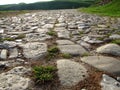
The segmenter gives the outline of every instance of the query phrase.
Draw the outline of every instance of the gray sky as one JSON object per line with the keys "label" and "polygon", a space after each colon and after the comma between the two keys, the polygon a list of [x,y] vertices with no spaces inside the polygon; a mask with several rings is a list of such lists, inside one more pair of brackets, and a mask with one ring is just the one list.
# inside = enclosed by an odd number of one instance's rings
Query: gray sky
{"label": "gray sky", "polygon": [[0,5],[9,4],[15,4],[23,2],[26,3],[31,3],[41,1],[52,1],[50,0],[0,0]]}

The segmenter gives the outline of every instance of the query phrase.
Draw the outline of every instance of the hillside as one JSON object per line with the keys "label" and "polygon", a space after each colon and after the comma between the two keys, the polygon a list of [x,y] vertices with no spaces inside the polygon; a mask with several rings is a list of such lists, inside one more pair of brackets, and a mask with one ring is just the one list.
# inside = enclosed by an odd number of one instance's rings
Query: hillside
{"label": "hillside", "polygon": [[81,9],[81,11],[85,12],[98,14],[100,15],[104,15],[107,16],[105,15],[110,16],[120,17],[120,9],[119,4],[120,6],[120,1],[118,0],[113,0],[107,4],[98,6],[92,7]]}
{"label": "hillside", "polygon": [[81,0],[82,1],[74,0],[76,1],[68,0],[54,0],[56,1],[44,2],[39,2],[27,4],[23,3],[17,4],[3,5],[0,6],[0,9],[1,11],[6,10],[40,10],[38,9],[46,10],[61,9],[70,9],[82,7],[86,7],[90,6],[93,0],[90,2],[91,1]]}

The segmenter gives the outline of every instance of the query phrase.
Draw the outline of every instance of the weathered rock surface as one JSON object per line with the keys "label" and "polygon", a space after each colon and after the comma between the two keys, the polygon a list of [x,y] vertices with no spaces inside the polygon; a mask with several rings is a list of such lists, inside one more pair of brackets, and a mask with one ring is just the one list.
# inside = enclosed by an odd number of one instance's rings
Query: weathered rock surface
{"label": "weathered rock surface", "polygon": [[120,67],[119,69],[120,64],[120,60],[116,59],[112,57],[102,56],[87,56],[89,57],[85,57],[81,58],[82,61],[88,64],[93,66],[94,67],[98,69],[112,73],[118,75],[120,75]]}
{"label": "weathered rock surface", "polygon": [[0,74],[0,90],[25,90],[30,88],[32,84],[32,81],[28,78],[20,76],[26,73],[25,72],[26,70],[28,70],[23,67],[17,67],[7,72]]}
{"label": "weathered rock surface", "polygon": [[[0,61],[0,67],[3,68],[12,67],[23,64],[23,62],[14,60],[11,60],[7,61]],[[3,66],[5,67],[2,67]]]}
{"label": "weathered rock surface", "polygon": [[[38,60],[43,60],[41,61],[37,61],[38,62],[48,64],[46,58],[42,58],[47,55],[47,45],[49,49],[49,47],[56,44],[57,42],[57,47],[59,48],[61,52],[57,58],[66,58],[62,56],[65,55],[71,54],[75,60],[84,56],[92,55],[92,56],[84,58],[82,58],[84,62],[85,62],[100,70],[103,70],[113,74],[120,75],[120,68],[119,70],[120,62],[120,45],[114,44],[107,44],[115,41],[119,44],[120,34],[120,18],[102,17],[96,15],[92,15],[79,12],[77,10],[71,9],[73,10],[67,9],[69,10],[41,10],[36,12],[32,12],[24,14],[16,15],[18,16],[4,17],[0,18],[0,73],[4,73],[4,75],[0,74],[1,75],[0,80],[0,90],[25,90],[23,89],[30,90],[26,88],[30,86],[26,83],[29,83],[30,79],[22,76],[21,74],[25,72],[23,71],[27,69],[22,68],[18,68],[18,67],[9,72],[4,72],[6,69],[22,65],[28,66],[28,67],[32,65],[37,62],[35,61]],[[76,84],[83,79],[82,79],[87,70],[82,68],[81,63],[84,65],[81,61],[79,65],[78,64],[78,63],[68,60],[62,60],[57,62],[59,67],[59,65],[64,68],[58,70],[63,74],[58,74],[63,78],[60,79],[63,85],[66,85],[71,86]],[[103,56],[95,56],[98,54],[109,55],[109,57]],[[8,84],[8,83],[12,83],[11,79],[13,79],[13,83],[14,83],[14,79],[16,82],[16,84]],[[52,60],[48,62],[50,63],[50,64],[54,62],[54,60]],[[87,90],[85,86],[80,89],[85,89]],[[39,90],[43,90],[41,86],[40,86]],[[114,56],[112,55],[115,55],[117,59],[113,58]],[[2,78],[5,79],[2,83]],[[12,78],[8,79],[9,81],[5,78]],[[107,45],[102,45],[105,43]],[[81,71],[85,71],[83,75],[83,72]],[[22,84],[25,82],[24,86]],[[35,89],[33,90],[37,90],[39,88]],[[51,89],[53,90],[57,90],[57,89]],[[61,53],[65,53],[66,54],[61,54]],[[57,88],[60,90],[62,89]],[[24,87],[25,84],[25,89]]]}
{"label": "weathered rock surface", "polygon": [[61,59],[63,60],[57,60],[58,75],[60,80],[61,84],[65,86],[72,86],[77,84],[78,82],[83,80],[88,76],[86,68],[82,65],[76,62],[65,59]]}
{"label": "weathered rock surface", "polygon": [[108,44],[104,45],[100,47],[97,48],[96,52],[103,54],[113,55],[120,56],[120,46],[116,44]]}
{"label": "weathered rock surface", "polygon": [[115,39],[113,40],[117,39],[120,39],[120,35],[116,34],[114,34],[108,37],[111,39]]}
{"label": "weathered rock surface", "polygon": [[120,82],[119,82],[113,78],[105,74],[103,74],[102,80],[100,84],[101,84],[102,88],[102,90],[120,90]]}
{"label": "weathered rock surface", "polygon": [[5,49],[4,48],[1,52],[0,57],[2,59],[7,59],[7,57],[8,51]]}
{"label": "weathered rock surface", "polygon": [[69,31],[65,30],[62,30],[57,33],[58,34],[58,38],[60,38],[69,39],[70,37],[69,33],[70,35]]}
{"label": "weathered rock surface", "polygon": [[67,53],[73,55],[82,55],[88,52],[81,46],[79,45],[74,44],[76,45],[58,45],[58,47],[62,53]]}
{"label": "weathered rock surface", "polygon": [[9,58],[16,58],[18,56],[18,52],[17,48],[14,48],[10,50],[10,54]]}
{"label": "weathered rock surface", "polygon": [[55,42],[59,45],[71,45],[75,44],[75,43],[69,40],[58,40]]}
{"label": "weathered rock surface", "polygon": [[44,33],[28,33],[30,34],[26,34],[26,36],[25,40],[28,41],[33,41],[31,42],[40,41],[44,41],[51,38],[50,36]]}
{"label": "weathered rock surface", "polygon": [[34,60],[39,59],[43,57],[46,56],[47,52],[47,45],[44,43],[35,42],[33,43],[26,43],[23,47],[23,55],[27,58],[34,59],[36,59]]}

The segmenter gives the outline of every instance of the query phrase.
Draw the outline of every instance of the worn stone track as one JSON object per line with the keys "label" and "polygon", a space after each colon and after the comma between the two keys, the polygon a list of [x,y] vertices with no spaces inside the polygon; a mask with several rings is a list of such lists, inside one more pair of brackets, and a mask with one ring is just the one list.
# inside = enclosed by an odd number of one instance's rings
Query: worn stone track
{"label": "worn stone track", "polygon": [[[70,87],[74,85],[88,77],[89,77],[88,71],[84,64],[85,63],[93,67],[116,76],[120,77],[120,22],[120,18],[101,17],[96,15],[92,15],[81,13],[76,10],[52,10],[50,11],[43,11],[31,13],[28,13],[12,17],[2,18],[0,18],[0,42],[1,40],[0,47],[0,68],[1,72],[0,76],[4,76],[2,77],[4,78],[0,77],[0,86],[1,84],[0,90],[15,90],[18,84],[18,90],[27,90],[31,84],[33,82],[27,77],[23,77],[25,71],[28,72],[24,67],[20,67],[24,71],[20,71],[21,75],[13,73],[9,73],[5,72],[4,68],[13,68],[13,70],[18,66],[26,66],[26,68],[31,68],[32,61],[33,62],[39,61],[42,62],[46,61],[46,57],[48,54],[47,49],[48,51],[49,45],[56,45],[59,49],[61,54],[68,54],[72,56],[72,59],[60,59],[60,57],[50,61],[56,63],[58,68],[58,75],[60,79],[60,84],[64,86],[68,86]],[[103,82],[107,77],[108,76],[104,77],[101,85],[103,86],[102,90],[106,90],[110,88],[108,87],[107,89],[107,85],[113,88],[110,90],[120,90],[120,83],[116,81],[117,82],[109,83]],[[2,79],[11,77],[11,79],[15,79],[18,81],[14,82],[13,82],[8,79],[7,79],[3,82],[2,83]],[[78,58],[79,62],[74,61],[74,57]],[[23,86],[18,83],[26,83]],[[21,77],[21,81],[17,80],[19,76],[20,79]],[[85,87],[82,89],[81,87],[81,90],[87,90],[89,89],[84,89]],[[15,70],[19,73],[19,69]],[[11,83],[11,86],[8,84]],[[114,44],[110,43],[114,42]],[[34,87],[30,87],[32,88],[34,89]]]}

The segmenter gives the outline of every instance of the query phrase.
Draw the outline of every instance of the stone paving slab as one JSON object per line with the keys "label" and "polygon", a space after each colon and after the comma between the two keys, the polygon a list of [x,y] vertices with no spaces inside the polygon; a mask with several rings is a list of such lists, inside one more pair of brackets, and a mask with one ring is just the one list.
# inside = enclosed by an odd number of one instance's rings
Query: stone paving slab
{"label": "stone paving slab", "polygon": [[58,40],[55,42],[59,45],[71,45],[75,44],[75,43],[69,40]]}
{"label": "stone paving slab", "polygon": [[112,57],[102,56],[87,56],[89,57],[85,57],[81,58],[82,61],[96,68],[101,70],[106,71],[113,74],[118,75],[120,76],[120,60],[117,59]]}
{"label": "stone paving slab", "polygon": [[84,66],[76,62],[72,61],[68,59],[59,59],[61,60],[57,60],[58,75],[60,79],[61,84],[65,86],[71,86],[75,85],[80,81],[84,80],[88,75],[87,70]]}
{"label": "stone paving slab", "polygon": [[74,44],[76,45],[58,45],[58,47],[62,53],[67,53],[73,55],[82,55],[88,52],[81,46],[79,45]]}

